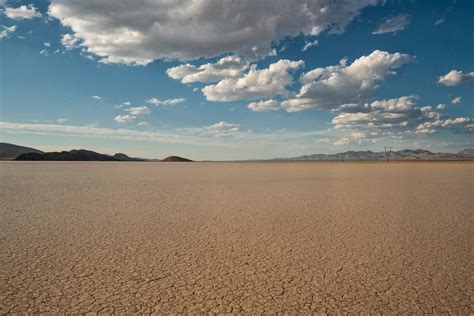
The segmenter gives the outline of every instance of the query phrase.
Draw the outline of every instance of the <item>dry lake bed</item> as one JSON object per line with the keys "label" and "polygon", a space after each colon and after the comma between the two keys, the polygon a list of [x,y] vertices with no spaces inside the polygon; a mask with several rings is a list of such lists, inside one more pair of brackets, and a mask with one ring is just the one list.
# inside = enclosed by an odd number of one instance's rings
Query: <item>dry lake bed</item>
{"label": "dry lake bed", "polygon": [[176,163],[0,162],[0,313],[171,313],[195,312],[238,313],[242,312],[335,313],[440,313],[466,315],[474,311],[474,164],[461,163]]}

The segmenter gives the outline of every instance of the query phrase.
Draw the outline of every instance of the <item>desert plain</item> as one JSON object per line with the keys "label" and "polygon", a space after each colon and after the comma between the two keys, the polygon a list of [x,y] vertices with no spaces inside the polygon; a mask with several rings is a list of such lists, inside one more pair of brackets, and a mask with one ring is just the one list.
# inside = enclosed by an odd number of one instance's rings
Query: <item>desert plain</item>
{"label": "desert plain", "polygon": [[95,313],[102,314],[215,312],[220,313],[288,313],[293,314],[326,313],[330,314],[387,313],[445,314],[466,315],[474,312],[474,164],[470,163],[217,163],[82,162],[0,162],[0,314],[19,313]]}

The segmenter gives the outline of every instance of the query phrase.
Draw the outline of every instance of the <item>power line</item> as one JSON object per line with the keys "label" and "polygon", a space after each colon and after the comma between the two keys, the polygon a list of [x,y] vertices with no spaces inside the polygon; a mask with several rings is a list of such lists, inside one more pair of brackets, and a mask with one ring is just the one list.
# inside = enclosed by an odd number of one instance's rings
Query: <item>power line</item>
{"label": "power line", "polygon": [[391,151],[392,147],[384,147],[384,150],[386,161],[389,162],[391,157],[392,149]]}

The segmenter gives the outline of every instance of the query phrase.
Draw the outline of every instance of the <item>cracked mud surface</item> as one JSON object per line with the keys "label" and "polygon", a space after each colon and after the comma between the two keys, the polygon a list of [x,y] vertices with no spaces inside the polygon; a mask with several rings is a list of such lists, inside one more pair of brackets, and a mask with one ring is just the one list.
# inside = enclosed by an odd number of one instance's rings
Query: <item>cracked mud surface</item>
{"label": "cracked mud surface", "polygon": [[448,313],[466,315],[474,310],[473,197],[474,164],[464,164],[247,163],[107,163],[1,162],[0,170],[0,314],[21,312],[36,313],[99,313],[265,312],[309,313],[313,312]]}

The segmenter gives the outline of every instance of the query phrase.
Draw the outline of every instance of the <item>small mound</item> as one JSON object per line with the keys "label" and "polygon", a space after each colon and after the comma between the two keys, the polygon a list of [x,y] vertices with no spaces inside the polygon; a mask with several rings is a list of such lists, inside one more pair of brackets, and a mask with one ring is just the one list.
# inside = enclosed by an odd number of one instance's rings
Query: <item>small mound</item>
{"label": "small mound", "polygon": [[161,160],[163,162],[192,162],[192,160],[185,158],[177,156],[170,156]]}

